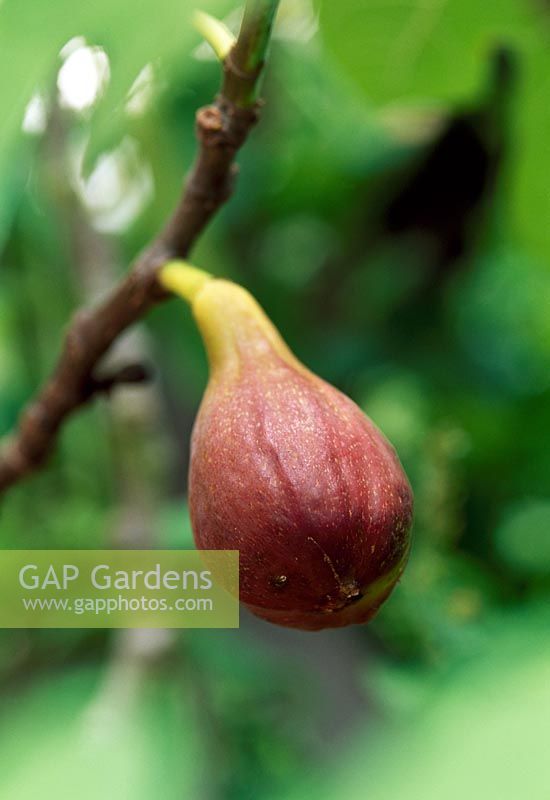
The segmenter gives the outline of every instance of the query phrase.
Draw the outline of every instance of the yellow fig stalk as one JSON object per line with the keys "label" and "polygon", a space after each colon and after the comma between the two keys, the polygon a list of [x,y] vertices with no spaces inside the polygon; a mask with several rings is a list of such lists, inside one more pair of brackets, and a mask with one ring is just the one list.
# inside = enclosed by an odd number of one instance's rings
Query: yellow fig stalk
{"label": "yellow fig stalk", "polygon": [[210,366],[210,379],[193,429],[189,486],[190,513],[197,548],[240,550],[240,597],[255,615],[281,625],[311,630],[365,622],[371,619],[397,583],[408,558],[413,502],[411,488],[393,448],[367,416],[350,399],[307,369],[292,353],[254,298],[244,288],[181,263],[172,263],[162,269],[161,283],[189,301],[205,344]]}

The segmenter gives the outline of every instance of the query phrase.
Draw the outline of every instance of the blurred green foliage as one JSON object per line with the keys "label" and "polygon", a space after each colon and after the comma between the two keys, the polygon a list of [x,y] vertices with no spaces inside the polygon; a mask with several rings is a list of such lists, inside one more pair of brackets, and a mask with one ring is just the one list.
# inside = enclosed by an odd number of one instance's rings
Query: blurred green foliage
{"label": "blurred green foliage", "polygon": [[[91,631],[3,631],[0,636],[0,796],[6,800],[67,797],[326,798],[547,798],[550,776],[544,750],[549,736],[550,447],[550,196],[548,7],[543,2],[380,2],[284,0],[265,87],[266,106],[261,124],[243,153],[237,194],[203,237],[193,257],[199,265],[244,283],[256,294],[300,358],[364,407],[397,448],[417,496],[412,562],[392,597],[369,627],[314,635],[282,631],[244,617],[240,632],[186,632],[150,664],[139,648],[121,657],[119,638]],[[189,23],[193,3],[165,0],[154,3],[5,0],[0,5],[0,95],[5,113],[0,142],[0,434],[10,431],[24,403],[52,368],[66,323],[75,307],[101,294],[160,227],[175,202],[194,151],[193,115],[217,90],[220,75]],[[135,341],[122,343],[155,365],[157,380],[152,388],[128,390],[85,410],[67,425],[54,458],[43,472],[10,492],[0,507],[1,547],[92,547],[124,542],[187,547],[193,541],[184,499],[190,428],[207,378],[202,344],[186,309],[175,302],[153,311]],[[93,101],[78,111],[56,85],[59,69],[86,46],[105,49],[110,76]],[[230,1],[199,4],[238,23]],[[78,91],[95,76],[70,68]]]}

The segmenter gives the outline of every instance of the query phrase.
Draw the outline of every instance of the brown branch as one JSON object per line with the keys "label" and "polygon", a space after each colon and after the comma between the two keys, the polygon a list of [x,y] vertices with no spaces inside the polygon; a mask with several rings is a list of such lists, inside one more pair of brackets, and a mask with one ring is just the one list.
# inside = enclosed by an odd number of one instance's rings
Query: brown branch
{"label": "brown branch", "polygon": [[[0,452],[0,493],[20,481],[43,464],[52,452],[60,429],[70,415],[86,403],[99,391],[105,391],[105,384],[94,375],[97,365],[111,345],[124,330],[141,318],[155,305],[169,297],[157,282],[158,271],[167,260],[187,257],[193,244],[217,211],[231,196],[237,169],[234,158],[259,118],[259,104],[248,104],[252,75],[247,62],[250,55],[241,43],[251,37],[246,23],[252,15],[246,14],[236,46],[224,64],[225,78],[221,93],[211,105],[198,111],[197,120],[198,153],[179,204],[166,227],[136,261],[125,278],[96,307],[78,311],[69,325],[60,357],[51,376],[23,412],[16,430]],[[265,0],[249,0],[246,10],[265,4]],[[254,65],[253,82],[259,81],[260,70]],[[277,2],[270,2],[269,16]],[[110,380],[109,389],[117,381]],[[254,25],[259,17],[254,14]]]}

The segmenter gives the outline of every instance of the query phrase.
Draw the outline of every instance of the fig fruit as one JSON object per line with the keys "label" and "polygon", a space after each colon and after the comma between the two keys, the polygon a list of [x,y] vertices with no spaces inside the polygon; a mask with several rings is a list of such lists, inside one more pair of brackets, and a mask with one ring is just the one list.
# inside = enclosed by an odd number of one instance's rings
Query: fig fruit
{"label": "fig fruit", "polygon": [[198,549],[235,549],[240,551],[240,599],[254,614],[278,625],[311,630],[368,622],[390,594],[405,567],[409,551],[413,501],[410,485],[392,446],[363,412],[345,395],[312,373],[294,356],[254,298],[245,289],[227,280],[217,279],[193,267],[175,263],[165,266],[160,275],[164,286],[188,299],[206,346],[211,374],[192,434],[189,491],[190,516]]}

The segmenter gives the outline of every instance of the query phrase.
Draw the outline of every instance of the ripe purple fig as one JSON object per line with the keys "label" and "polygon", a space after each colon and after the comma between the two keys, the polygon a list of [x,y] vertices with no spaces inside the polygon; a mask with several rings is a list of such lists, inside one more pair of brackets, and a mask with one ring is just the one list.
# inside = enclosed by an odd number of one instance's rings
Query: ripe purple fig
{"label": "ripe purple fig", "polygon": [[198,549],[235,549],[240,551],[240,599],[256,616],[284,626],[312,630],[368,622],[390,594],[405,567],[409,551],[413,501],[411,488],[394,450],[368,417],[345,395],[309,371],[293,355],[254,298],[242,287],[182,264],[168,264],[160,274],[163,285],[188,299],[207,348],[211,375],[192,435],[189,495],[191,521]]}

